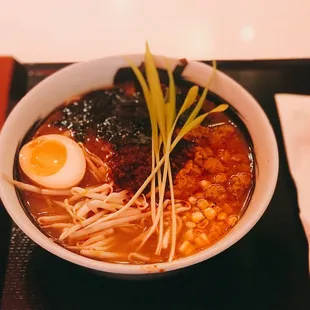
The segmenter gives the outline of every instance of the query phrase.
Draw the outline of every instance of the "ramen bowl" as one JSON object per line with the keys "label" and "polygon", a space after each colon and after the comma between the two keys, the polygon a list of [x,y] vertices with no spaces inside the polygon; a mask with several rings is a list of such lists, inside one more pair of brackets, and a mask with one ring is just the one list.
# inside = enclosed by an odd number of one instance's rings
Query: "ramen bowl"
{"label": "ramen bowl", "polygon": [[[18,104],[10,114],[1,132],[0,139],[0,194],[4,205],[13,220],[25,234],[44,249],[63,259],[75,264],[101,273],[105,273],[113,276],[123,276],[140,278],[144,275],[152,276],[184,268],[205,261],[227,249],[248,233],[262,216],[269,204],[275,188],[278,174],[278,153],[276,141],[272,128],[267,117],[255,99],[241,86],[222,72],[217,71],[209,88],[211,92],[232,106],[245,126],[252,142],[255,156],[255,186],[248,207],[239,221],[228,233],[210,247],[195,254],[169,262],[143,265],[109,263],[95,260],[79,255],[64,248],[50,239],[31,220],[21,203],[16,189],[6,178],[13,179],[13,175],[16,153],[25,135],[37,121],[44,118],[69,98],[93,90],[113,85],[116,74],[123,68],[128,67],[128,63],[123,56],[115,56],[71,65],[50,76],[33,88]],[[183,78],[200,86],[205,85],[212,73],[212,67],[196,61],[189,61],[182,73]],[[145,55],[131,55],[126,58],[129,58],[137,65],[141,65]],[[154,56],[157,68],[164,69],[167,63],[159,56]],[[168,59],[173,70],[179,62],[177,59]]]}

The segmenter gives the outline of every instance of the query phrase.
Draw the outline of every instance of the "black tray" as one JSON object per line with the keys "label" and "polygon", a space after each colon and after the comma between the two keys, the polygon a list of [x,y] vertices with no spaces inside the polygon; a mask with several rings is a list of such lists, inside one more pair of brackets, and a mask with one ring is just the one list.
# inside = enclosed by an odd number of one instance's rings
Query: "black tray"
{"label": "black tray", "polygon": [[[310,309],[310,286],[308,266],[308,246],[300,220],[295,187],[289,172],[277,113],[274,100],[274,94],[280,92],[310,94],[310,60],[274,60],[272,61],[219,61],[219,68],[244,86],[259,102],[268,116],[274,128],[279,147],[280,159],[279,178],[274,196],[267,211],[255,227],[241,240],[231,248],[211,259],[173,275],[156,280],[131,282],[112,279],[96,275],[86,270],[64,261],[50,254],[33,243],[13,224],[10,242],[2,242],[0,249],[0,259],[4,261],[8,252],[8,262],[6,267],[1,309],[102,309],[110,307],[114,309],[250,309]],[[50,74],[68,64],[27,64],[29,89]],[[11,228],[8,224],[8,216],[0,207],[0,232]]]}

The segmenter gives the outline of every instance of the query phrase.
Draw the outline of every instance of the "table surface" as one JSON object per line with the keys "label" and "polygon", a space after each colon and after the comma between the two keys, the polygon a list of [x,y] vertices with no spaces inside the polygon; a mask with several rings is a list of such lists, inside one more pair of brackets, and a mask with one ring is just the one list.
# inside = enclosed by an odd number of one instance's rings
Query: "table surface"
{"label": "table surface", "polygon": [[[18,309],[96,309],[110,306],[114,309],[156,309],[160,308],[183,309],[195,309],[278,310],[310,310],[310,284],[308,270],[308,246],[299,217],[295,186],[289,173],[278,116],[274,100],[274,92],[290,92],[310,95],[310,60],[294,61],[259,61],[219,62],[219,68],[243,85],[259,102],[269,118],[275,131],[279,147],[280,162],[278,183],[271,204],[261,219],[249,233],[236,244],[219,255],[205,262],[166,278],[144,282],[130,282],[102,277],[68,263],[60,259],[37,246],[15,227],[13,229],[9,249],[0,246],[0,259],[8,253],[8,260],[2,300],[0,308],[4,310]],[[29,89],[47,76],[64,65],[38,64],[28,65]],[[0,227],[4,231],[3,221],[6,217],[3,208],[0,217]]]}
{"label": "table surface", "polygon": [[12,55],[22,62],[56,62],[79,61],[102,57],[110,55],[143,52],[145,39],[149,41],[153,52],[170,56],[183,57],[195,59],[210,59],[305,58],[310,57],[309,25],[310,1],[306,0],[192,0],[91,0],[84,1],[68,0],[44,1],[40,0],[0,0],[0,54]]}

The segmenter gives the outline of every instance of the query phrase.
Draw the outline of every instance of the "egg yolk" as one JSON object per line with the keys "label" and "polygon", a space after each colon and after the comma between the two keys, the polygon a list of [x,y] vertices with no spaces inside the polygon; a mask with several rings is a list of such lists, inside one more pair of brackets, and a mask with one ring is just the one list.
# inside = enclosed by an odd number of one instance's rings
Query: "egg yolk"
{"label": "egg yolk", "polygon": [[41,140],[34,144],[33,143],[30,162],[34,173],[40,176],[47,176],[52,175],[58,172],[64,165],[66,161],[67,155],[67,151],[65,146],[61,143],[57,141],[51,140]]}

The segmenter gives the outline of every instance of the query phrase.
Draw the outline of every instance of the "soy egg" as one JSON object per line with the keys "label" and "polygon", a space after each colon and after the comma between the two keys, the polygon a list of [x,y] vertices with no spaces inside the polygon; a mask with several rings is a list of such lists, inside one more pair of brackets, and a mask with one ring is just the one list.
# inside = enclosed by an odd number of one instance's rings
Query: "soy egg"
{"label": "soy egg", "polygon": [[61,189],[71,188],[81,182],[85,174],[86,168],[86,163],[83,151],[75,141],[65,136],[56,134],[50,134],[37,137],[26,144],[21,148],[19,155],[19,163],[22,170],[26,175],[36,183],[46,188]]}

